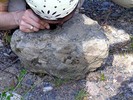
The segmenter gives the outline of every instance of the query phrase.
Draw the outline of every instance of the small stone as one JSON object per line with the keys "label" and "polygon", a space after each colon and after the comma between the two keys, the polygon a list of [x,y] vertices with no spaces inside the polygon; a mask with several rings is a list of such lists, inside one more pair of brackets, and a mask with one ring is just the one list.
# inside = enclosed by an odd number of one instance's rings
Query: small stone
{"label": "small stone", "polygon": [[121,16],[121,14],[114,12],[109,16],[117,18]]}
{"label": "small stone", "polygon": [[133,62],[131,62],[131,65],[133,65]]}
{"label": "small stone", "polygon": [[[22,96],[14,92],[12,94],[14,95],[9,99],[12,100],[22,100]],[[8,93],[6,93],[8,97],[9,95],[11,94],[7,92]]]}
{"label": "small stone", "polygon": [[48,82],[44,82],[44,85],[43,92],[47,92],[52,90],[53,88],[52,84]]}
{"label": "small stone", "polygon": [[116,83],[118,81],[115,79],[114,78],[113,83]]}
{"label": "small stone", "polygon": [[43,92],[47,92],[52,90],[54,88],[51,86],[47,86],[43,88]]}
{"label": "small stone", "polygon": [[110,7],[110,4],[112,3],[108,2],[103,2],[101,5],[105,7]]}
{"label": "small stone", "polygon": [[3,47],[4,46],[2,42],[2,40],[0,40],[0,47]]}
{"label": "small stone", "polygon": [[87,91],[91,96],[97,96],[99,94],[100,90],[96,85],[96,84],[92,82],[88,82],[86,83]]}
{"label": "small stone", "polygon": [[33,85],[34,84],[32,80],[31,79],[27,79],[26,82],[27,85]]}
{"label": "small stone", "polygon": [[109,2],[104,2],[100,5],[103,6],[98,10],[104,10],[102,11],[107,10],[109,9],[109,8],[112,4]]}
{"label": "small stone", "polygon": [[5,53],[3,53],[5,57],[6,56],[9,57],[9,54]]}
{"label": "small stone", "polygon": [[123,77],[121,76],[117,76],[119,77],[116,77],[117,82],[121,83],[123,81]]}
{"label": "small stone", "polygon": [[110,89],[110,85],[106,85],[105,88],[105,89],[109,90]]}
{"label": "small stone", "polygon": [[131,88],[131,89],[133,93],[133,83],[131,83],[127,85],[129,86],[127,87]]}
{"label": "small stone", "polygon": [[130,35],[125,31],[121,29],[117,29],[117,28],[111,26],[107,26],[106,29],[104,26],[105,34],[109,40],[110,46],[110,50],[116,49],[117,47],[117,49],[122,47],[126,45],[128,42],[129,44],[130,39]]}

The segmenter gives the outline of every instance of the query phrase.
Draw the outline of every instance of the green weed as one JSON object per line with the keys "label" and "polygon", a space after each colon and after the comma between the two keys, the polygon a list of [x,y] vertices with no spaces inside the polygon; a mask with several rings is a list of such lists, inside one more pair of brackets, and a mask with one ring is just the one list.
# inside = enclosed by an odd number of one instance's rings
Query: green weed
{"label": "green weed", "polygon": [[21,71],[18,77],[18,84],[14,87],[5,88],[5,89],[0,95],[0,100],[10,100],[13,95],[13,92],[18,88],[21,86],[22,81],[27,73],[28,72],[24,69],[22,70]]}
{"label": "green weed", "polygon": [[69,82],[69,80],[65,79],[55,78],[53,82],[54,83],[56,87],[58,87],[64,84]]}
{"label": "green weed", "polygon": [[5,31],[2,39],[3,39],[4,43],[6,44],[10,44],[11,40],[11,35],[9,35],[10,31]]}
{"label": "green weed", "polygon": [[101,81],[105,81],[105,77],[104,73],[102,73],[100,79]]}
{"label": "green weed", "polygon": [[82,91],[81,89],[75,97],[75,100],[86,100],[84,98],[88,96],[86,95],[88,95],[86,91],[82,89]]}

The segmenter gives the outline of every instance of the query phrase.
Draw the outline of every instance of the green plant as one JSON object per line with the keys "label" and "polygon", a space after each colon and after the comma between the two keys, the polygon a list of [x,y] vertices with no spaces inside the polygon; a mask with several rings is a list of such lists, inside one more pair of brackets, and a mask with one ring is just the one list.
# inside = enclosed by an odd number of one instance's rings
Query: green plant
{"label": "green plant", "polygon": [[10,31],[5,31],[2,39],[3,39],[4,43],[6,44],[10,44],[11,40],[11,35],[9,35]]}
{"label": "green plant", "polygon": [[2,92],[0,95],[0,100],[11,100],[9,99],[14,96],[13,95],[12,93],[7,94],[6,92]]}
{"label": "green plant", "polygon": [[9,43],[11,42],[11,36],[9,35],[8,34],[5,38],[6,42]]}
{"label": "green plant", "polygon": [[0,100],[10,100],[11,98],[12,96],[13,98],[13,93],[16,89],[20,87],[23,79],[27,73],[28,72],[24,69],[22,70],[21,71],[18,77],[18,82],[16,86],[14,87],[5,88],[5,89],[0,95]]}
{"label": "green plant", "polygon": [[101,81],[105,81],[105,77],[104,73],[101,73],[100,81],[101,79]]}
{"label": "green plant", "polygon": [[86,98],[87,96],[88,95],[86,91],[82,89],[82,91],[81,89],[75,97],[75,100],[84,100],[85,96]]}
{"label": "green plant", "polygon": [[56,87],[62,86],[61,85],[66,83],[70,81],[67,79],[54,78],[54,79],[53,83],[55,84]]}
{"label": "green plant", "polygon": [[21,71],[18,77],[18,83],[13,90],[14,91],[19,87],[20,87],[23,79],[27,73],[28,72],[24,69],[22,70]]}

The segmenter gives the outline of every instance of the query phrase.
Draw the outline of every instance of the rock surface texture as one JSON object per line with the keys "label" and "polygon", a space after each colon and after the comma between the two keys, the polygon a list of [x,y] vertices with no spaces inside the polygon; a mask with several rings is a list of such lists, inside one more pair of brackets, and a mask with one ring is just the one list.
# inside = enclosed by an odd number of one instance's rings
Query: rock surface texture
{"label": "rock surface texture", "polygon": [[108,50],[109,46],[108,45],[108,41],[105,35],[104,36],[104,32],[100,26],[97,22],[84,15],[79,14],[75,14],[73,18],[64,24],[63,27],[58,27],[54,30],[48,30],[40,31],[37,33],[24,33],[19,30],[15,31],[12,37],[11,42],[11,47],[13,51],[17,54],[26,68],[33,72],[46,73],[60,78],[67,79],[79,79],[85,77],[85,76],[88,72],[93,71],[100,67],[102,63],[104,63],[105,58],[107,58],[108,54]]}
{"label": "rock surface texture", "polygon": [[132,8],[133,6],[133,0],[111,0],[121,6],[128,8]]}

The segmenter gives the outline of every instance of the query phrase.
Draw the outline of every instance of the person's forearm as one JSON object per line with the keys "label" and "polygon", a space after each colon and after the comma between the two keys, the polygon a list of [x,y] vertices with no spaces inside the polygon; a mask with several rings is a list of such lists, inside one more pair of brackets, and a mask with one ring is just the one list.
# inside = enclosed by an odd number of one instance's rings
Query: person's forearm
{"label": "person's forearm", "polygon": [[23,12],[0,12],[0,30],[5,30],[14,29],[18,27],[19,25],[19,20],[21,19]]}
{"label": "person's forearm", "polygon": [[16,12],[1,12],[0,15],[0,30],[4,30],[13,29],[18,27],[18,24],[16,22],[14,17],[15,13]]}

